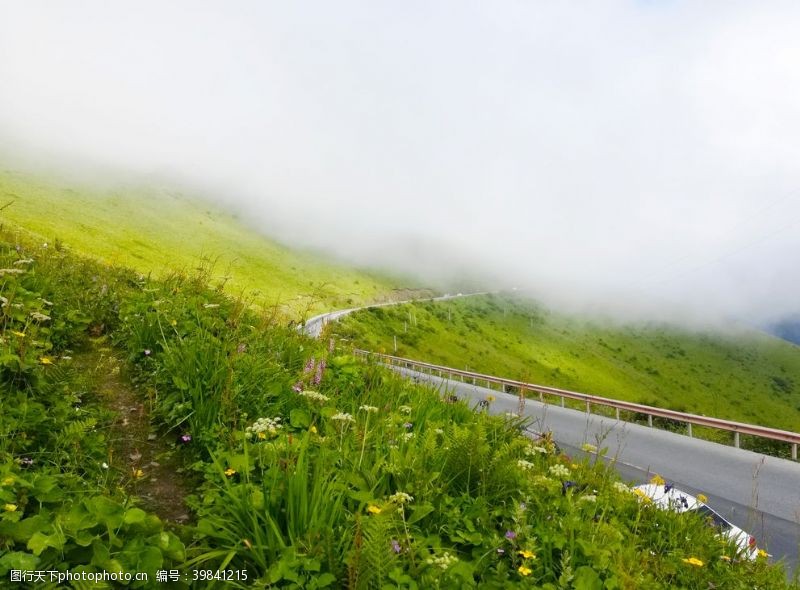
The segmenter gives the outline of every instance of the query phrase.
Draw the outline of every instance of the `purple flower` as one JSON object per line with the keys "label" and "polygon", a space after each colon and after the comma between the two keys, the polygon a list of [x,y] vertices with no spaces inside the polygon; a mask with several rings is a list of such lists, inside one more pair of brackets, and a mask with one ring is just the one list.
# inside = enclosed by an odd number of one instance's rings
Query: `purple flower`
{"label": "purple flower", "polygon": [[144,356],[150,356],[151,354],[151,350],[149,349],[145,349],[144,352]]}
{"label": "purple flower", "polygon": [[315,361],[314,357],[311,357],[306,363],[304,367],[303,372],[305,374],[312,373],[314,370],[315,365]]}
{"label": "purple flower", "polygon": [[391,547],[394,553],[399,554],[402,550],[400,545],[398,541],[392,538],[391,543]]}
{"label": "purple flower", "polygon": [[323,374],[326,364],[324,359],[321,359],[317,366],[313,381],[314,385],[319,385],[321,382]]}
{"label": "purple flower", "polygon": [[302,384],[301,382],[297,382],[292,386],[292,390],[298,393],[300,393],[303,389]]}
{"label": "purple flower", "polygon": [[410,422],[406,422],[403,424],[404,428],[409,429],[413,427],[413,424]]}
{"label": "purple flower", "polygon": [[668,483],[664,485],[664,491],[665,493],[669,493],[673,488],[674,486],[671,484]]}
{"label": "purple flower", "polygon": [[505,534],[505,538],[511,540],[515,539],[517,537],[517,533],[513,531],[509,530],[507,530]]}
{"label": "purple flower", "polygon": [[187,444],[192,440],[192,436],[189,434],[185,434],[181,435],[180,439],[182,443]]}

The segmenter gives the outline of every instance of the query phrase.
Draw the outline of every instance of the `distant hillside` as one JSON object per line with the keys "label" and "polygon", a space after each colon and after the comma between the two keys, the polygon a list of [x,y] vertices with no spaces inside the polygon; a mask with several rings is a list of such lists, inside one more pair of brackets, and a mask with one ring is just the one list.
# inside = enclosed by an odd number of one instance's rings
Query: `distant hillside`
{"label": "distant hillside", "polygon": [[793,343],[800,345],[800,317],[794,317],[782,321],[775,324],[770,327],[769,331],[778,337]]}
{"label": "distant hillside", "polygon": [[0,173],[0,222],[31,232],[54,246],[57,239],[70,248],[107,262],[129,266],[143,272],[161,273],[166,269],[193,269],[204,259],[213,262],[216,281],[225,281],[227,291],[234,293],[257,291],[257,299],[270,305],[278,303],[287,314],[297,317],[316,311],[346,307],[359,303],[409,298],[409,290],[417,287],[413,282],[353,268],[315,253],[293,250],[259,234],[216,206],[178,193],[152,189],[130,188],[103,190],[70,187],[7,170]]}
{"label": "distant hillside", "polygon": [[755,330],[726,335],[688,331],[669,326],[615,325],[559,314],[523,300],[491,295],[433,303],[419,303],[388,308],[375,308],[349,316],[335,330],[358,345],[372,350],[393,351],[393,337],[397,335],[397,354],[447,365],[636,402],[794,430],[800,425],[800,348]]}

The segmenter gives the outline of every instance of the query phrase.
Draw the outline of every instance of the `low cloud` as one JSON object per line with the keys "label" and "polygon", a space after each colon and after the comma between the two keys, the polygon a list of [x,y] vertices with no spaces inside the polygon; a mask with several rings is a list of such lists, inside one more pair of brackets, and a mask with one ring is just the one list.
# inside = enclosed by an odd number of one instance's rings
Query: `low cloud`
{"label": "low cloud", "polygon": [[532,287],[545,300],[574,308],[652,317],[673,309],[697,318],[725,316],[760,322],[798,311],[800,232],[800,7],[795,2],[695,4],[652,0],[585,4],[532,2],[175,2],[77,2],[0,2],[0,137],[7,152],[24,155],[30,165],[76,164],[187,186],[241,213],[257,228],[288,242],[323,249],[358,263],[416,272],[430,281],[471,273],[495,285]]}

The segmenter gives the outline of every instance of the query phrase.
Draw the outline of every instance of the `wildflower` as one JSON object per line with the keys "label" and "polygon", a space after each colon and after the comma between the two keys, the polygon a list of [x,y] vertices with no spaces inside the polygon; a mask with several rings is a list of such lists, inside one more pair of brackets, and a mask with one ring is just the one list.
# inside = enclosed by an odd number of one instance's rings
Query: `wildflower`
{"label": "wildflower", "polygon": [[596,446],[589,443],[584,443],[581,448],[584,451],[588,453],[595,453],[597,452],[597,448]]}
{"label": "wildflower", "polygon": [[501,555],[505,554],[505,550],[502,548],[497,548],[496,551],[499,555]]}
{"label": "wildflower", "polygon": [[405,414],[410,414],[412,410],[413,409],[409,406],[405,405],[401,405],[400,407],[399,405],[398,411]]}
{"label": "wildflower", "polygon": [[313,384],[318,385],[321,383],[322,378],[326,365],[325,359],[321,359],[317,366],[315,374],[312,380]]}
{"label": "wildflower", "polygon": [[39,359],[39,362],[43,365],[52,365],[53,363],[52,359],[48,357],[44,356]]}
{"label": "wildflower", "polygon": [[413,423],[409,422],[405,422],[403,425],[404,428],[409,429],[413,427]]}
{"label": "wildflower", "polygon": [[43,314],[39,312],[33,312],[29,315],[33,320],[42,322],[51,320],[51,317],[47,315]]}
{"label": "wildflower", "polygon": [[689,557],[691,558],[686,558],[682,559],[683,562],[697,567],[702,567],[705,563],[699,559],[695,557]]}
{"label": "wildflower", "polygon": [[496,398],[495,396],[490,394],[486,396],[485,401],[491,404],[492,403],[496,400]]}
{"label": "wildflower", "polygon": [[26,337],[26,334],[22,332],[16,331],[12,331],[12,334],[18,337],[22,338]]}
{"label": "wildflower", "polygon": [[759,558],[766,558],[768,557],[768,553],[764,550],[759,548],[757,553]]}
{"label": "wildflower", "polygon": [[459,560],[448,552],[446,552],[440,556],[429,557],[425,562],[430,565],[434,565],[444,570],[448,569],[452,564]]}
{"label": "wildflower", "polygon": [[4,510],[7,512],[13,512],[17,510],[18,506],[15,504],[10,503],[6,503],[4,506]]}
{"label": "wildflower", "polygon": [[173,327],[177,326],[177,320],[173,319],[170,321],[170,325]]}
{"label": "wildflower", "polygon": [[560,464],[555,464],[557,465],[552,465],[549,469],[550,474],[556,477],[565,478],[569,476],[570,472],[569,468],[565,466]]}
{"label": "wildflower", "polygon": [[224,471],[225,476],[227,477],[231,477],[237,473],[233,468],[229,467]]}
{"label": "wildflower", "polygon": [[313,434],[317,434],[318,432],[316,426],[312,425],[309,429],[309,431]]}
{"label": "wildflower", "polygon": [[12,263],[16,266],[19,266],[24,265],[31,264],[35,261],[32,259],[20,259]]}
{"label": "wildflower", "polygon": [[192,436],[189,434],[182,434],[180,438],[180,442],[184,444],[188,444],[192,440]]}
{"label": "wildflower", "polygon": [[4,478],[1,482],[3,486],[11,486],[15,482],[14,478],[9,476],[9,477]]}
{"label": "wildflower", "polygon": [[250,426],[245,429],[245,433],[252,436],[255,436],[260,439],[265,439],[267,434],[272,436],[276,436],[282,427],[280,417],[273,418],[259,418]]}
{"label": "wildflower", "polygon": [[391,545],[392,551],[397,554],[399,554],[402,550],[401,546],[397,540],[393,539],[392,539],[390,543]]}
{"label": "wildflower", "polygon": [[518,567],[518,571],[522,576],[526,576],[531,575],[532,571],[530,568],[523,566]]}
{"label": "wildflower", "polygon": [[151,350],[149,349],[145,349],[143,353],[144,353],[144,356],[149,357],[151,354]]}
{"label": "wildflower", "polygon": [[23,467],[30,467],[34,464],[34,460],[28,457],[23,457],[18,459],[17,458],[18,465],[19,464]]}
{"label": "wildflower", "polygon": [[144,473],[142,469],[134,469],[133,472],[133,477],[138,479],[144,477],[145,474]]}
{"label": "wildflower", "polygon": [[347,413],[340,412],[330,417],[333,420],[344,422],[355,422],[355,421],[352,415]]}
{"label": "wildflower", "polygon": [[507,530],[505,534],[505,538],[511,540],[515,539],[517,537],[517,533],[516,532],[511,530]]}
{"label": "wildflower", "polygon": [[102,468],[107,470],[109,467],[108,463],[104,462],[102,462],[101,465]]}
{"label": "wildflower", "polygon": [[645,492],[638,488],[634,490],[634,494],[635,494],[640,497],[641,500],[646,504],[648,504],[652,502],[652,500]]}
{"label": "wildflower", "polygon": [[414,437],[414,433],[410,432],[406,432],[408,433],[404,433],[401,435],[404,441],[408,441],[412,439]]}
{"label": "wildflower", "polygon": [[699,502],[704,503],[704,504],[708,502],[708,500],[707,496],[701,493],[699,495],[698,493],[697,499]]}
{"label": "wildflower", "polygon": [[547,454],[548,452],[547,448],[539,445],[530,445],[525,448],[525,453],[530,456],[536,454]]}
{"label": "wildflower", "polygon": [[304,390],[298,394],[310,400],[315,402],[324,403],[329,400],[329,397],[321,393],[311,390]]}
{"label": "wildflower", "polygon": [[206,303],[202,306],[206,309],[211,309],[220,307],[220,304],[210,303]]}
{"label": "wildflower", "polygon": [[311,357],[306,363],[304,366],[303,373],[305,374],[312,373],[314,370],[315,364],[315,358]]}
{"label": "wildflower", "polygon": [[726,555],[721,555],[720,557],[723,561],[730,562],[732,561],[731,557],[730,557]]}
{"label": "wildflower", "polygon": [[381,508],[375,505],[369,505],[367,509],[368,512],[372,514],[379,514],[383,511],[382,510]]}
{"label": "wildflower", "polygon": [[388,500],[393,503],[398,504],[403,504],[413,502],[414,498],[410,495],[404,492],[397,492],[389,496]]}
{"label": "wildflower", "polygon": [[578,486],[576,485],[578,484],[574,481],[568,480],[562,482],[562,493],[566,493],[570,488]]}
{"label": "wildflower", "polygon": [[523,558],[528,559],[535,558],[535,554],[531,551],[526,549],[518,552]]}
{"label": "wildflower", "polygon": [[440,428],[436,428],[434,432],[439,435],[440,435],[444,434],[444,430]]}
{"label": "wildflower", "polygon": [[522,511],[526,510],[527,506],[525,502],[521,502],[519,505],[519,509]]}
{"label": "wildflower", "polygon": [[613,486],[615,490],[616,491],[620,493],[630,493],[631,489],[625,484],[621,482],[615,482],[614,481]]}
{"label": "wildflower", "polygon": [[53,302],[47,300],[42,298],[39,298],[39,299],[44,305],[48,306],[52,306],[53,304]]}
{"label": "wildflower", "polygon": [[517,466],[521,468],[523,470],[531,470],[534,466],[534,464],[528,461],[521,459],[517,461]]}
{"label": "wildflower", "polygon": [[596,502],[597,498],[597,496],[593,494],[587,494],[582,496],[581,496],[579,500],[583,502],[592,503]]}
{"label": "wildflower", "polygon": [[297,382],[292,386],[292,390],[298,393],[302,392],[303,390],[302,384],[301,382]]}
{"label": "wildflower", "polygon": [[378,408],[374,406],[366,405],[361,405],[359,408],[360,411],[364,411],[368,413],[376,413],[378,412]]}
{"label": "wildflower", "polygon": [[658,485],[665,485],[665,481],[660,475],[656,474],[654,474],[650,481],[651,484]]}
{"label": "wildflower", "polygon": [[27,272],[23,269],[4,268],[6,269],[0,269],[0,276],[3,276],[8,274],[15,275],[19,275]]}

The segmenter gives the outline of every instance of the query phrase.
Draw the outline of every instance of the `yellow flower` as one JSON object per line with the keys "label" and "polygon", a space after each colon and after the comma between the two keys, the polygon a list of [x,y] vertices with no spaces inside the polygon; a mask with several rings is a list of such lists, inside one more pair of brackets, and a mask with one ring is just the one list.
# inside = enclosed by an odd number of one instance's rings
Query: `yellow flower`
{"label": "yellow flower", "polygon": [[579,465],[575,463],[572,463],[571,466],[572,469],[574,470],[579,468]]}
{"label": "yellow flower", "polygon": [[769,557],[768,556],[768,554],[765,550],[761,549],[758,549],[758,557],[765,558]]}
{"label": "yellow flower", "polygon": [[170,323],[173,327],[177,326],[177,322],[174,318]]}
{"label": "yellow flower", "polygon": [[665,481],[660,475],[656,474],[651,478],[650,483],[656,485],[665,485]]}
{"label": "yellow flower", "polygon": [[313,434],[317,434],[318,430],[317,430],[316,426],[312,425],[309,429],[309,431]]}
{"label": "yellow flower", "polygon": [[486,401],[490,403],[492,403],[496,400],[495,396],[490,394],[486,396]]}
{"label": "yellow flower", "polygon": [[12,331],[12,334],[21,338],[23,338],[27,335],[25,333],[17,331]]}
{"label": "yellow flower", "polygon": [[375,505],[369,505],[367,509],[368,512],[372,514],[380,514],[382,511],[382,509]]}
{"label": "yellow flower", "polygon": [[2,485],[5,486],[11,486],[15,482],[14,478],[9,476],[9,477],[4,478],[2,481]]}
{"label": "yellow flower", "polygon": [[730,557],[726,555],[722,555],[720,558],[724,561],[729,562],[731,562],[731,557]]}
{"label": "yellow flower", "polygon": [[15,504],[8,503],[4,505],[4,510],[8,512],[13,512],[17,510],[18,506]]}
{"label": "yellow flower", "polygon": [[133,472],[133,476],[136,478],[140,478],[144,477],[145,474],[144,474],[143,470],[139,469],[134,469]]}
{"label": "yellow flower", "polygon": [[526,576],[531,575],[532,571],[531,569],[524,566],[519,566],[518,571],[522,576]]}
{"label": "yellow flower", "polygon": [[266,439],[266,433],[262,431],[260,431],[259,433],[258,431],[257,437],[260,439]]}
{"label": "yellow flower", "polygon": [[641,500],[646,504],[651,503],[652,499],[648,496],[647,496],[645,492],[638,488],[634,490],[634,494],[635,494],[640,497]]}
{"label": "yellow flower", "polygon": [[238,472],[232,468],[230,467],[224,471],[224,473],[227,477],[231,477]]}
{"label": "yellow flower", "polygon": [[683,562],[689,564],[693,565],[697,567],[702,567],[705,563],[699,559],[695,557],[689,557],[691,558],[686,558],[682,559]]}
{"label": "yellow flower", "polygon": [[535,558],[535,554],[531,551],[526,549],[527,550],[522,550],[518,552],[522,557],[528,559]]}
{"label": "yellow flower", "polygon": [[706,503],[709,501],[708,500],[707,496],[701,493],[697,495],[697,500],[702,503]]}
{"label": "yellow flower", "polygon": [[587,442],[582,445],[581,448],[584,452],[590,453],[594,453],[597,452],[597,447]]}
{"label": "yellow flower", "polygon": [[52,359],[51,359],[48,357],[41,357],[39,360],[39,362],[43,365],[52,365],[53,363]]}

